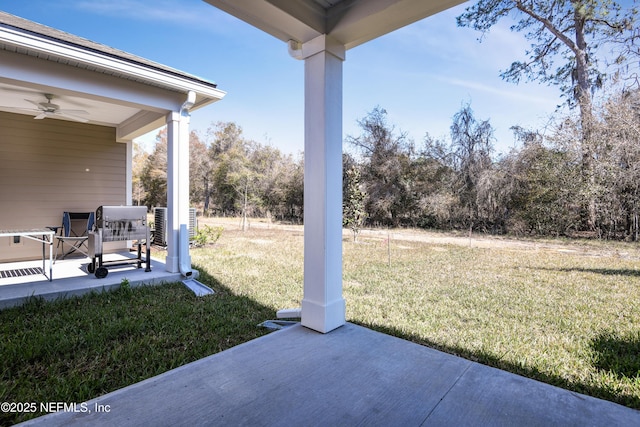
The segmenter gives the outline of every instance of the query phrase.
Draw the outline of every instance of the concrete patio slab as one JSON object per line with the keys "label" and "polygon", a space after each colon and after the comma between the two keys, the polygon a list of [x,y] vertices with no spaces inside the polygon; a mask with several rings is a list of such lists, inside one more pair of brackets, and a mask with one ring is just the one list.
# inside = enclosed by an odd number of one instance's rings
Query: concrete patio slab
{"label": "concrete patio slab", "polygon": [[202,425],[249,426],[349,426],[356,425],[405,426],[620,426],[640,425],[640,412],[610,402],[589,397],[485,366],[359,326],[347,324],[326,335],[306,329],[298,324],[257,339],[87,402],[85,412],[57,412],[23,423],[32,426],[64,426],[77,425],[108,426],[198,426]]}
{"label": "concrete patio slab", "polygon": [[[32,296],[41,297],[48,300],[81,295],[91,292],[98,292],[119,287],[123,279],[127,279],[131,287],[139,286],[144,284],[151,285],[181,281],[184,277],[179,273],[170,273],[166,271],[164,263],[158,260],[151,259],[151,271],[146,273],[144,267],[138,268],[134,265],[115,266],[109,268],[109,273],[105,279],[98,279],[92,274],[87,273],[86,266],[89,262],[89,258],[69,258],[56,261],[53,267],[53,280],[49,281],[44,275],[38,274],[0,279],[0,309],[20,305]],[[3,271],[42,267],[42,261],[25,261],[27,262],[4,263],[0,264]],[[123,253],[119,254],[109,254],[108,259],[113,260],[131,258],[130,254]],[[197,279],[197,271],[192,275]]]}

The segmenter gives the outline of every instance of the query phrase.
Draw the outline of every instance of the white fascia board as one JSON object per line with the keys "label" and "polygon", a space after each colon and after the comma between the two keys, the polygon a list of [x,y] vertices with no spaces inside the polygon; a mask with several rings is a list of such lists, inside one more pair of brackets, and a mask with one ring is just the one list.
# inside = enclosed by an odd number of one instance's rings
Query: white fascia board
{"label": "white fascia board", "polygon": [[87,68],[72,67],[62,62],[49,62],[46,67],[42,66],[46,59],[4,50],[0,50],[0,80],[32,88],[41,91],[47,87],[59,95],[64,95],[66,91],[81,95],[85,98],[137,108],[165,113],[179,109],[185,98],[184,92],[164,89],[159,86],[152,86],[129,79],[119,77],[106,73],[97,73]]}
{"label": "white fascia board", "polygon": [[45,40],[36,36],[3,27],[0,31],[0,42],[19,48],[42,53],[51,56],[65,59],[69,61],[82,63],[95,68],[136,77],[145,80],[164,85],[169,88],[183,92],[193,91],[204,96],[220,99],[225,96],[225,92],[206,84],[163,72],[146,66],[96,52],[52,40]]}

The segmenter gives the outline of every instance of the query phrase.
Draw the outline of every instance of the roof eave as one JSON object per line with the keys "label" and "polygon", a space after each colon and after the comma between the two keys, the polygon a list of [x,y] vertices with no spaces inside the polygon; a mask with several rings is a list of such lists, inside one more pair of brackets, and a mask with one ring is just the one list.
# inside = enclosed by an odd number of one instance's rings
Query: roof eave
{"label": "roof eave", "polygon": [[264,31],[285,42],[292,40],[305,43],[323,34],[328,35],[348,49],[358,46],[395,30],[464,2],[466,0],[350,0],[334,1],[332,7],[322,8],[316,0],[203,0],[208,3]]}
{"label": "roof eave", "polygon": [[133,61],[120,58],[71,44],[55,40],[29,32],[7,27],[0,27],[0,44],[8,45],[25,50],[30,54],[46,55],[47,59],[57,61],[63,60],[73,64],[82,64],[87,67],[109,73],[123,76],[150,84],[181,92],[193,91],[203,97],[219,100],[227,93],[218,89],[215,83],[210,82],[190,76],[173,73]]}

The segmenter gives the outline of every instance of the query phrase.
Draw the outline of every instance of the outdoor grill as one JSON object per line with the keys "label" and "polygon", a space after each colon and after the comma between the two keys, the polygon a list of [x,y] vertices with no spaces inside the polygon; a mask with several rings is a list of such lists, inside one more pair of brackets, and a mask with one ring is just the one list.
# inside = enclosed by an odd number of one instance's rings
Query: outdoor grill
{"label": "outdoor grill", "polygon": [[[150,231],[147,225],[147,206],[101,206],[96,210],[95,219],[95,229],[89,235],[88,243],[89,247],[89,256],[92,260],[88,267],[88,273],[95,273],[96,278],[105,278],[108,273],[108,267],[132,264],[137,264],[137,268],[141,268],[143,262],[146,263],[146,272],[151,271],[150,262]],[[103,243],[116,241],[137,241],[137,258],[103,261]],[[142,257],[142,248],[143,242],[146,246],[146,256]]]}

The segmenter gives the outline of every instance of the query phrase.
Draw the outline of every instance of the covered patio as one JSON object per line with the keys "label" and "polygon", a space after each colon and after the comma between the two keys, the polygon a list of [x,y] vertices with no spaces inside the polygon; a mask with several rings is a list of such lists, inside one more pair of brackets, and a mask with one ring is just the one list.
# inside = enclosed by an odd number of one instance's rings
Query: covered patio
{"label": "covered patio", "polygon": [[[180,228],[189,226],[189,129],[191,112],[220,100],[226,95],[215,83],[137,56],[0,11],[0,165],[0,263],[47,259],[51,248],[44,248],[25,233],[36,231],[55,247],[59,244],[49,229],[61,225],[64,212],[93,213],[101,206],[128,206],[133,204],[133,139],[166,126],[167,147],[166,256],[162,269],[172,273],[188,273],[190,262],[188,247],[180,251]],[[125,241],[105,243],[104,252],[116,252],[128,245]],[[53,279],[57,277],[58,264],[53,267]]]}
{"label": "covered patio", "polygon": [[114,392],[30,421],[24,425],[252,425],[398,425],[407,426],[432,425],[544,425],[640,425],[640,412],[622,406],[531,380],[348,323],[342,293],[342,108],[342,67],[347,49],[457,4],[460,0],[251,0],[206,0],[284,41],[292,57],[305,61],[305,230],[304,296],[301,307],[281,310],[280,317],[301,317],[300,323]]}
{"label": "covered patio", "polygon": [[[54,268],[54,279],[50,282],[45,275],[38,272],[42,264],[42,260],[30,261],[10,262],[0,264],[0,309],[21,305],[31,298],[41,298],[48,301],[75,296],[79,296],[92,292],[101,292],[119,288],[125,279],[131,287],[177,282],[184,279],[183,275],[178,272],[174,273],[167,271],[164,261],[152,255],[150,272],[145,272],[145,268],[138,268],[134,265],[129,264],[111,268],[107,278],[99,279],[87,272],[88,258],[72,257],[56,261]],[[125,251],[107,255],[106,259],[115,261],[135,257],[132,253]],[[192,276],[197,276],[196,270]]]}

